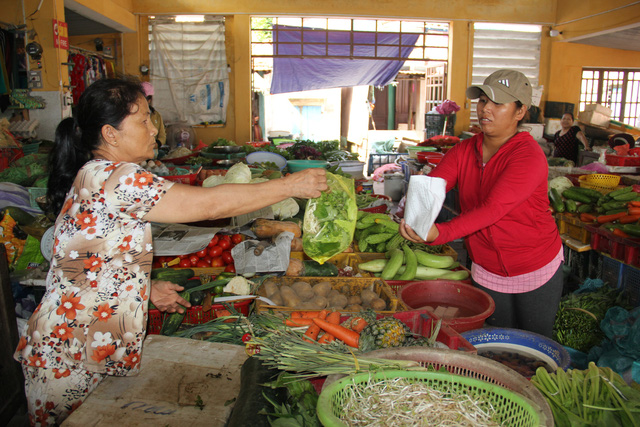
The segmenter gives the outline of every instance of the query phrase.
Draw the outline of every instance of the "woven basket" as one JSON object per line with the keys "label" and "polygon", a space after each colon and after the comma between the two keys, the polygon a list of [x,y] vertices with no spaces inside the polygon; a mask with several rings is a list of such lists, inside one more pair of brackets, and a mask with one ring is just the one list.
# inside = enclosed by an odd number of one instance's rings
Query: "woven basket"
{"label": "woven basket", "polygon": [[[554,426],[553,416],[550,406],[541,392],[522,375],[500,363],[485,357],[479,356],[465,352],[454,350],[430,348],[389,348],[366,353],[366,357],[371,357],[395,360],[409,360],[418,362],[422,366],[432,368],[437,371],[443,368],[453,374],[471,378],[500,386],[519,394],[532,401],[541,413],[540,425],[549,426]],[[324,389],[344,376],[343,375],[331,375],[325,380]]]}
{"label": "woven basket", "polygon": [[404,378],[413,383],[421,382],[436,390],[461,394],[470,395],[479,401],[485,402],[491,406],[495,412],[492,418],[501,425],[530,426],[538,426],[544,423],[544,416],[533,403],[518,394],[496,385],[467,377],[441,372],[392,370],[370,373],[361,373],[344,378],[323,389],[318,400],[317,409],[318,418],[324,426],[348,426],[339,419],[346,399],[345,388],[349,385],[356,385],[368,382],[370,378],[377,380]]}
{"label": "woven basket", "polygon": [[614,190],[618,185],[620,181],[620,176],[607,174],[591,174],[589,175],[583,175],[579,177],[579,182],[581,187],[590,188],[594,189],[602,193],[602,194],[606,194]]}

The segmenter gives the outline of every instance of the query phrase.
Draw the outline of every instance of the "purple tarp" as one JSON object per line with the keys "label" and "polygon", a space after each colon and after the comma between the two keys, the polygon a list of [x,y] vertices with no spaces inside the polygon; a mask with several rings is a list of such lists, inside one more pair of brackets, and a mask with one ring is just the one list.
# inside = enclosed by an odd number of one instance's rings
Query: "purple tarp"
{"label": "purple tarp", "polygon": [[[349,59],[353,45],[353,57],[398,58],[407,58],[413,50],[420,34],[410,33],[354,32],[343,31],[317,30],[309,28],[291,27],[278,25],[274,27],[274,67],[271,88],[271,94],[340,87],[349,87],[362,85],[385,86],[393,80],[405,61],[401,60],[367,59]],[[282,58],[281,55],[304,55],[304,58]],[[303,35],[304,43],[300,40]]]}

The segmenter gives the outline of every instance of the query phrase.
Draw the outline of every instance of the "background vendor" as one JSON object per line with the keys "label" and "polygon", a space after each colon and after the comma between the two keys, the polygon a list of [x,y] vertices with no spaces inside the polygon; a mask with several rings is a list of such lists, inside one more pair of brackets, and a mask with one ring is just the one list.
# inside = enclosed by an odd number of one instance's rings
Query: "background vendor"
{"label": "background vendor", "polygon": [[149,105],[149,108],[151,112],[151,120],[154,126],[158,130],[158,134],[156,136],[156,141],[158,148],[166,143],[166,132],[164,123],[161,114],[154,108],[152,104],[154,92],[154,87],[148,82],[143,82],[142,87]]}
{"label": "background vendor", "polygon": [[[429,175],[445,179],[447,192],[457,186],[459,194],[460,215],[448,222],[435,224],[429,230],[426,243],[443,244],[464,237],[470,258],[473,262],[471,269],[473,284],[486,292],[494,299],[496,310],[486,322],[493,326],[523,329],[550,337],[563,288],[563,248],[555,221],[550,212],[547,191],[548,168],[546,158],[539,145],[528,132],[520,132],[517,127],[524,118],[531,103],[531,85],[526,76],[515,70],[498,70],[487,77],[482,85],[467,88],[467,97],[478,100],[477,113],[482,132],[455,145]],[[415,242],[425,242],[403,221],[399,229],[404,238]]]}
{"label": "background vendor", "polygon": [[588,151],[592,150],[584,134],[578,126],[574,126],[574,117],[572,113],[564,113],[561,120],[561,129],[555,133],[553,142],[555,146],[553,157],[561,157],[573,161],[576,166],[578,165],[578,160],[579,146],[581,143],[584,147],[584,150]]}

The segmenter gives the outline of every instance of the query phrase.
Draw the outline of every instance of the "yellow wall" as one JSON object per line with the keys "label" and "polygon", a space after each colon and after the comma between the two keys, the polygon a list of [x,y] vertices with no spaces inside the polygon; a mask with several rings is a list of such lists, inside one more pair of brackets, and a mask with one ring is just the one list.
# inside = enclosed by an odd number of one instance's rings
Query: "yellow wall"
{"label": "yellow wall", "polygon": [[553,42],[551,48],[550,73],[552,77],[549,82],[548,95],[548,101],[567,102],[576,104],[576,114],[579,102],[581,87],[581,77],[582,67],[606,67],[610,68],[623,67],[640,68],[640,52],[597,47],[564,42]]}

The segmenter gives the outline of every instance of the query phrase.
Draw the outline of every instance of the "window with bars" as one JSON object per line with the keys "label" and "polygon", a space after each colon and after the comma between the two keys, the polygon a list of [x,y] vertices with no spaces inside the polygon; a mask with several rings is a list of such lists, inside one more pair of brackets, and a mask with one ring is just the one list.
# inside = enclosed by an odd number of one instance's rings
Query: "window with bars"
{"label": "window with bars", "polygon": [[640,69],[583,68],[579,110],[584,111],[586,105],[597,103],[612,109],[612,119],[636,127],[640,127]]}

